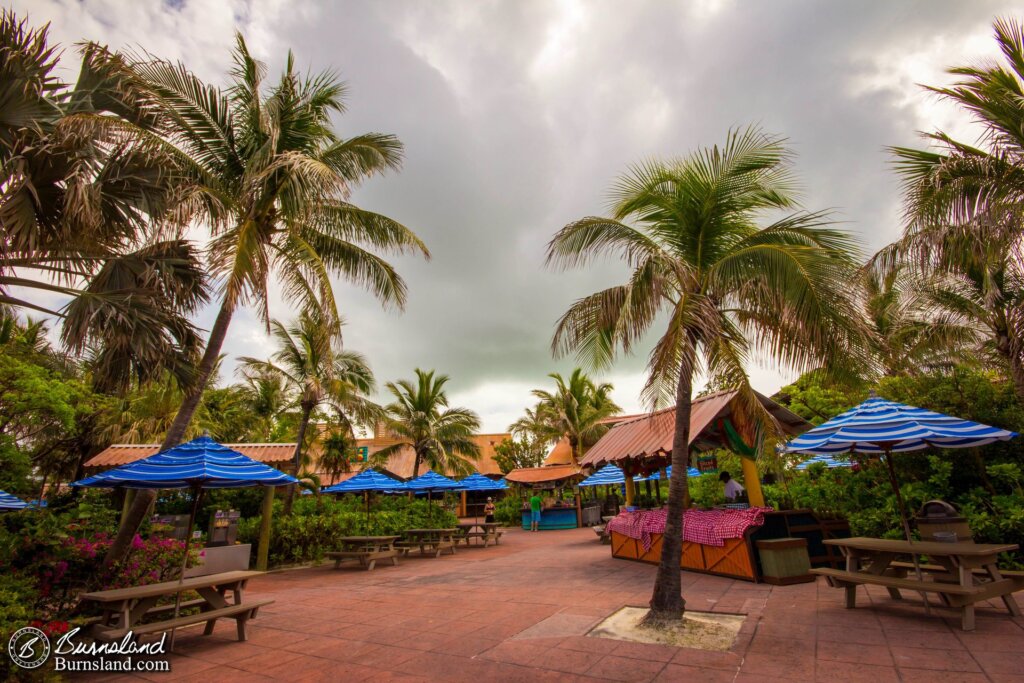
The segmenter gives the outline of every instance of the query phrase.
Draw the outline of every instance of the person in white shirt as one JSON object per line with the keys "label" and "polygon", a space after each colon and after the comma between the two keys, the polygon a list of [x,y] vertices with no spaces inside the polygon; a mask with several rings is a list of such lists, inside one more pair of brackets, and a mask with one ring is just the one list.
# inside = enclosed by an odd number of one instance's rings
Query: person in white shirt
{"label": "person in white shirt", "polygon": [[735,502],[741,493],[745,491],[744,487],[736,481],[732,479],[730,473],[727,471],[722,471],[719,476],[719,480],[724,483],[725,499],[730,502]]}

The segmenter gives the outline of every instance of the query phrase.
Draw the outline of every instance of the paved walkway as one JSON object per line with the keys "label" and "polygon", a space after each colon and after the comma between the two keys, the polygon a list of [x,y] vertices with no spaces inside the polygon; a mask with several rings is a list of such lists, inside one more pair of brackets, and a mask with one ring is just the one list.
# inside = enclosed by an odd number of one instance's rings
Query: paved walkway
{"label": "paved walkway", "polygon": [[380,566],[373,571],[324,567],[271,574],[251,582],[248,595],[277,600],[250,623],[250,641],[242,644],[234,641],[234,622],[223,622],[212,637],[203,637],[193,629],[180,631],[170,674],[153,675],[153,679],[192,681],[348,681],[375,680],[512,681],[582,680],[732,682],[813,681],[1024,681],[1024,619],[1011,619],[1004,609],[979,608],[975,633],[958,631],[959,617],[946,610],[927,618],[919,601],[891,602],[883,589],[861,593],[856,611],[843,608],[843,592],[819,583],[774,587],[684,572],[684,592],[690,609],[748,614],[739,638],[731,652],[709,652],[584,637],[594,624],[623,605],[644,605],[649,598],[656,567],[611,558],[609,547],[598,544],[590,529],[534,533],[510,530],[499,547],[460,549],[455,557],[403,559],[398,567]]}

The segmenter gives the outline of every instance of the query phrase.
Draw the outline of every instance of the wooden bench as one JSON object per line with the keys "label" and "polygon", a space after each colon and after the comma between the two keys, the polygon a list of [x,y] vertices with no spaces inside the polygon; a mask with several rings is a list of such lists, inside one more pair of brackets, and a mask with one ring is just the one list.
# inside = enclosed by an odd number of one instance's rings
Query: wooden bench
{"label": "wooden bench", "polygon": [[398,566],[397,558],[399,554],[399,548],[393,548],[388,550],[364,550],[332,551],[325,553],[325,556],[335,561],[334,569],[338,569],[344,561],[353,559],[358,560],[361,565],[365,567],[368,571],[374,569],[375,565],[378,560],[390,559],[393,566]]}
{"label": "wooden bench", "polygon": [[[229,605],[225,607],[201,612],[172,619],[134,626],[129,630],[136,636],[167,632],[171,630],[205,622],[204,635],[212,635],[217,619],[228,618],[236,620],[238,641],[247,641],[246,624],[248,620],[255,617],[260,607],[273,603],[275,600],[260,600]],[[96,634],[97,638],[103,640],[119,640],[127,634],[128,630],[104,630]]]}

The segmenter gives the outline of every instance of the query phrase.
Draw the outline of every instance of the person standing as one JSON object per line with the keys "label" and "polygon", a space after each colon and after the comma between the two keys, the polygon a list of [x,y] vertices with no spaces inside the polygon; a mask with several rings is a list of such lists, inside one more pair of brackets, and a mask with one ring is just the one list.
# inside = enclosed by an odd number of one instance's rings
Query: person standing
{"label": "person standing", "polygon": [[484,507],[485,517],[485,523],[494,523],[495,507],[492,497],[488,497],[486,503]]}
{"label": "person standing", "polygon": [[541,519],[542,500],[539,495],[535,492],[533,496],[530,498],[531,518],[531,531],[539,531],[539,526]]}

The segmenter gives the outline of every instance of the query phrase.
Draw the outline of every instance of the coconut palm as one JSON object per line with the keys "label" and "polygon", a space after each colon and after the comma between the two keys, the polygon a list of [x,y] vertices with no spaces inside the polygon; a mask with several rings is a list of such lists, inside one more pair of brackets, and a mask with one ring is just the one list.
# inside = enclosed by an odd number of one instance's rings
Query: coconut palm
{"label": "coconut palm", "polygon": [[286,378],[276,369],[259,366],[250,367],[243,365],[237,370],[243,378],[239,388],[247,406],[256,419],[261,440],[270,441],[278,420],[290,403]]}
{"label": "coconut palm", "polygon": [[983,130],[979,145],[966,144],[938,131],[927,135],[933,149],[893,148],[898,169],[903,177],[907,225],[902,238],[888,256],[901,259],[927,275],[935,274],[949,280],[947,301],[953,311],[970,316],[987,331],[987,344],[1006,368],[1020,398],[1024,399],[1024,280],[1021,245],[1024,210],[1024,52],[1024,27],[1015,20],[997,20],[994,25],[995,39],[1005,59],[1005,65],[995,63],[949,69],[959,80],[949,88],[928,87],[929,91],[963,108]]}
{"label": "coconut palm", "polygon": [[371,456],[375,465],[385,465],[389,458],[404,448],[410,448],[414,451],[413,478],[419,477],[421,463],[433,471],[459,476],[471,474],[475,470],[474,463],[480,456],[480,447],[472,438],[481,425],[477,414],[468,408],[450,407],[444,387],[450,379],[447,375],[435,375],[435,371],[425,371],[416,368],[416,381],[403,380],[385,385],[395,400],[386,407],[385,427],[390,437],[395,438],[397,442],[378,451]]}
{"label": "coconut palm", "polygon": [[555,438],[565,437],[569,441],[573,463],[577,465],[585,449],[594,443],[608,430],[604,420],[622,411],[609,397],[613,387],[608,383],[597,384],[585,374],[581,368],[576,368],[567,380],[557,373],[547,375],[555,381],[556,387],[554,391],[534,390],[532,394],[540,400],[538,407],[540,418],[546,420]]}
{"label": "coconut palm", "polygon": [[[386,306],[403,307],[407,286],[391,265],[371,250],[429,255],[425,246],[408,228],[387,217],[362,209],[346,200],[353,187],[371,175],[400,167],[401,143],[392,135],[370,133],[343,140],[332,129],[331,116],[344,111],[345,87],[331,72],[304,76],[297,71],[290,52],[280,79],[269,88],[264,85],[265,66],[251,57],[243,37],[237,35],[230,86],[225,90],[204,83],[183,66],[147,56],[130,64],[140,87],[152,96],[166,125],[165,137],[198,189],[195,205],[202,209],[211,233],[207,256],[211,273],[220,283],[220,305],[194,379],[163,442],[164,449],[180,443],[198,406],[237,308],[250,303],[269,327],[268,282],[276,276],[285,300],[337,329],[339,322],[331,274],[368,288]],[[153,496],[151,491],[139,494],[108,554],[108,562],[122,557]]]}
{"label": "coconut palm", "polygon": [[923,280],[904,268],[897,267],[883,271],[869,266],[863,271],[864,311],[868,327],[870,345],[882,373],[888,376],[915,374],[921,369],[944,369],[970,358],[980,339],[979,330],[972,319],[953,309],[954,303],[951,299],[955,292],[949,281]]}
{"label": "coconut palm", "polygon": [[554,417],[547,408],[544,402],[539,402],[532,408],[525,408],[524,415],[508,426],[508,431],[514,436],[531,443],[549,445],[562,435],[553,425]]}
{"label": "coconut palm", "polygon": [[33,30],[7,10],[0,13],[0,305],[40,311],[62,319],[61,339],[75,354],[89,349],[92,381],[96,389],[125,391],[133,381],[150,381],[170,369],[182,382],[189,379],[199,345],[198,335],[188,319],[208,298],[197,250],[181,237],[188,220],[184,188],[190,183],[177,172],[177,160],[155,141],[150,131],[149,105],[128,79],[123,61],[94,44],[82,49],[81,69],[75,87],[69,87],[54,76],[58,49],[47,44],[47,27]]}
{"label": "coconut palm", "polygon": [[858,313],[847,294],[856,263],[850,236],[830,228],[824,214],[797,211],[763,228],[757,223],[768,210],[796,210],[789,153],[782,140],[753,128],[729,133],[724,146],[701,149],[685,158],[647,161],[631,168],[613,188],[610,217],[585,217],[566,226],[556,234],[548,246],[548,263],[560,267],[583,266],[609,253],[621,256],[632,270],[628,282],[577,300],[558,322],[552,343],[555,353],[574,352],[600,367],[611,363],[619,349],[630,353],[656,321],[667,325],[650,354],[644,397],[653,406],[672,400],[676,406],[667,520],[663,550],[647,620],[679,619],[685,607],[680,588],[681,527],[689,453],[691,400],[695,376],[699,369],[737,389],[746,411],[762,419],[761,436],[771,424],[750,388],[744,365],[751,355],[760,351],[781,362],[802,368],[853,357]]}
{"label": "coconut palm", "polygon": [[307,432],[313,412],[323,405],[329,405],[341,414],[353,416],[358,423],[372,423],[382,415],[380,409],[365,397],[375,390],[375,380],[365,357],[354,351],[343,350],[333,326],[325,323],[309,313],[304,313],[288,328],[277,320],[271,322],[272,334],[278,346],[270,362],[244,356],[240,360],[245,371],[253,373],[279,374],[300,412],[293,463],[294,472],[299,472],[303,462],[303,451],[307,443]]}

